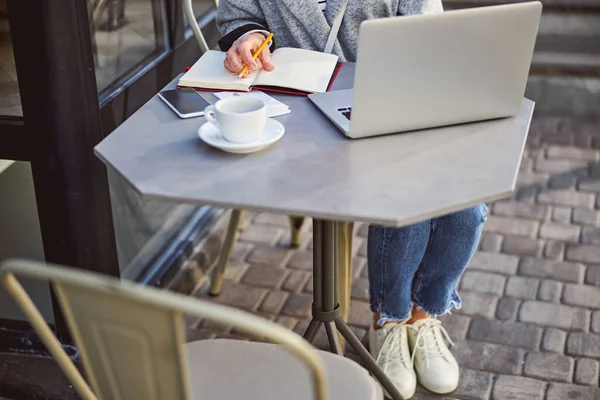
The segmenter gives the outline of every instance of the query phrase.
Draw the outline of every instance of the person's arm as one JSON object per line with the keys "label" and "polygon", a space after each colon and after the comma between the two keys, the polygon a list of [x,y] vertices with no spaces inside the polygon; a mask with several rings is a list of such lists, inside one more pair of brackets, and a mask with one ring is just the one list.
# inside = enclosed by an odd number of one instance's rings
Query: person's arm
{"label": "person's arm", "polygon": [[[219,48],[223,51],[228,51],[231,47],[235,41],[252,33],[260,33],[266,38],[270,33],[269,31],[265,30],[262,26],[253,24],[248,24],[235,29],[224,36],[218,41]],[[272,47],[272,40],[269,46]]]}
{"label": "person's arm", "polygon": [[[256,0],[220,0],[218,8],[216,21],[218,29],[223,36],[218,42],[219,48],[223,51],[228,51],[237,40],[254,32],[258,32],[264,35],[265,37],[269,35],[269,31],[259,4]],[[272,40],[269,45],[271,50],[273,50],[274,44]]]}
{"label": "person's arm", "polygon": [[261,67],[268,71],[275,69],[270,58],[271,50],[274,46],[273,40],[269,44],[269,48],[265,48],[259,55],[259,59],[255,61],[252,55],[261,45],[269,33],[265,18],[258,0],[221,0],[218,7],[216,20],[218,29],[223,36],[218,43],[221,50],[227,52],[223,67],[233,73],[240,73],[246,64],[249,68],[245,75]]}

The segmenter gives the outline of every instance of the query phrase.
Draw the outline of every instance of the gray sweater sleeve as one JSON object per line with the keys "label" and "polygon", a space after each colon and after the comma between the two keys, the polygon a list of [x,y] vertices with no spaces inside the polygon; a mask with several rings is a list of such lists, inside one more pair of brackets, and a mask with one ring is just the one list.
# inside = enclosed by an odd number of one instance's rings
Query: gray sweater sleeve
{"label": "gray sweater sleeve", "polygon": [[[272,32],[276,35],[271,48],[279,47],[292,47],[318,51],[322,51],[331,30],[331,24],[345,0],[327,0],[327,8],[323,14],[316,0],[220,0],[217,15],[217,26],[222,36],[218,46],[226,52],[239,37],[251,30],[263,30]],[[338,36],[338,42],[332,51],[343,61],[356,61],[360,24],[367,19],[392,17],[398,15],[411,15],[438,12],[442,12],[442,0],[350,0],[343,23]]]}
{"label": "gray sweater sleeve", "polygon": [[257,1],[221,0],[217,10],[217,17],[216,19],[217,27],[221,35],[226,35],[231,32],[246,25],[257,25],[266,30],[267,26],[265,21],[265,17]]}
{"label": "gray sweater sleeve", "polygon": [[421,14],[442,12],[443,10],[442,2],[439,0],[431,0],[427,1],[421,0],[400,0],[398,6],[398,15],[414,15]]}
{"label": "gray sweater sleeve", "polygon": [[[264,15],[257,0],[221,0],[218,5],[216,22],[218,29],[222,36],[218,43],[221,50],[227,51],[237,39],[247,32],[254,30],[268,30]],[[272,51],[274,47],[274,42],[271,46]]]}

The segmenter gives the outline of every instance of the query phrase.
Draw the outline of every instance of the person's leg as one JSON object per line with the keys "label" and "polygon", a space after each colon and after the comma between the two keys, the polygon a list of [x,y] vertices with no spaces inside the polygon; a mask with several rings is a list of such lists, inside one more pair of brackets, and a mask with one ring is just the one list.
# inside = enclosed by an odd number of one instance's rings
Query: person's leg
{"label": "person's leg", "polygon": [[412,308],[411,297],[414,277],[424,255],[429,241],[430,220],[402,228],[391,228],[374,225],[369,226],[368,243],[368,268],[370,284],[370,295],[371,309],[374,314],[374,320],[369,331],[369,345],[371,353],[379,365],[406,399],[411,398],[415,394],[417,380],[411,357],[408,340],[408,329],[405,323],[411,316]]}
{"label": "person's leg", "polygon": [[446,343],[451,341],[440,321],[429,316],[437,317],[448,312],[453,308],[460,308],[460,299],[456,291],[457,282],[475,253],[486,217],[487,208],[484,204],[431,220],[431,232],[428,246],[420,266],[413,280],[412,300],[415,307],[408,333],[408,337],[411,350],[414,354],[414,366],[418,379],[425,388],[437,393],[449,393],[457,387],[459,378],[459,369],[458,364],[449,350]]}
{"label": "person's leg", "polygon": [[379,327],[389,322],[403,322],[410,318],[412,310],[413,279],[425,254],[429,240],[431,221],[425,221],[401,228],[386,227],[375,225],[369,225],[367,251],[371,310],[379,319],[375,322]]}
{"label": "person's leg", "polygon": [[412,299],[414,304],[432,316],[443,315],[452,309],[460,307],[460,299],[456,289],[456,284],[476,251],[481,235],[483,226],[486,219],[487,207],[483,204],[431,220],[431,231],[429,243],[413,282]]}

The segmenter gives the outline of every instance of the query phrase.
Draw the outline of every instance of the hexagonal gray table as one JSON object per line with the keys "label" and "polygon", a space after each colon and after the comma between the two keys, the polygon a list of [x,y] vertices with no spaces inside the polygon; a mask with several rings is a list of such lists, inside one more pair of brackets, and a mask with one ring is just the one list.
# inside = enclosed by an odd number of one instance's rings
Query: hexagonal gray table
{"label": "hexagonal gray table", "polygon": [[[314,221],[314,274],[315,296],[313,319],[305,336],[311,340],[322,323],[326,326],[333,350],[339,351],[335,327],[363,357],[368,367],[396,399],[401,397],[339,316],[335,280],[337,264],[337,221],[359,221],[397,226],[405,225],[508,196],[514,191],[518,171],[533,111],[533,103],[525,98],[517,117],[357,140],[348,139],[304,97],[277,95],[278,99],[289,105],[292,113],[278,118],[287,128],[284,137],[269,149],[246,155],[228,154],[210,147],[199,140],[197,131],[204,118],[180,119],[156,96],[96,147],[96,154],[108,165],[116,170],[143,196],[162,200],[312,217]],[[345,64],[334,85],[334,89],[351,88],[354,65]],[[402,118],[402,106],[398,105],[398,117]]]}

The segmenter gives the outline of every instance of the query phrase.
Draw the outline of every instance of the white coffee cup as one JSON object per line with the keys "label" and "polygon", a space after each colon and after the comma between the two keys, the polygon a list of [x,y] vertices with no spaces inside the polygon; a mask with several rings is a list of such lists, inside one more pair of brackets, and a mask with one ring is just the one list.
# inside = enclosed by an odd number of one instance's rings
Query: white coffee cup
{"label": "white coffee cup", "polygon": [[204,113],[207,121],[215,125],[227,141],[240,144],[252,142],[260,138],[264,130],[267,118],[267,111],[266,106],[262,100],[255,98],[242,96],[238,97],[232,97],[219,100],[213,105],[206,107]]}

